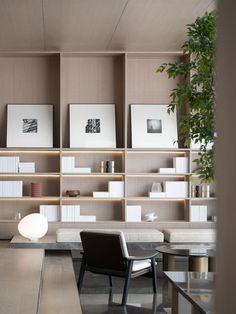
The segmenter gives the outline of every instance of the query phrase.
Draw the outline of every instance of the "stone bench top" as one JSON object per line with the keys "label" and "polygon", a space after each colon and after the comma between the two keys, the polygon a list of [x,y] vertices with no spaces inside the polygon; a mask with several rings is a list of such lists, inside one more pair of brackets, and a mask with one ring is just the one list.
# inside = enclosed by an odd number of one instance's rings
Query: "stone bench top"
{"label": "stone bench top", "polygon": [[[156,229],[103,229],[106,230],[119,230],[123,232],[127,243],[136,242],[162,242],[164,241],[164,237],[163,233]],[[86,229],[72,228],[58,228],[56,234],[56,241],[59,242],[81,242],[80,236],[80,232]],[[96,228],[97,229],[92,229],[94,230],[98,229]]]}
{"label": "stone bench top", "polygon": [[216,242],[216,233],[215,229],[164,229],[163,231],[164,235],[164,239],[169,242],[174,242],[179,243],[177,242],[186,243],[212,243]]}

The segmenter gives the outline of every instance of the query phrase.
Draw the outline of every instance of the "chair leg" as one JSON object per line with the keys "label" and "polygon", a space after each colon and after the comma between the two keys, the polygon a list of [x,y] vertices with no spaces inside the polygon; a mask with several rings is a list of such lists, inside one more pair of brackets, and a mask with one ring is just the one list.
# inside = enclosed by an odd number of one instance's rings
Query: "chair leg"
{"label": "chair leg", "polygon": [[133,261],[128,261],[128,265],[127,268],[125,281],[123,293],[122,302],[122,304],[120,305],[125,306],[126,304],[128,291],[131,275],[133,265]]}
{"label": "chair leg", "polygon": [[80,293],[82,286],[84,275],[86,268],[86,262],[84,256],[83,256],[81,264],[80,272],[78,281],[77,285],[79,293]]}
{"label": "chair leg", "polygon": [[153,288],[153,292],[156,293],[157,293],[157,275],[155,262],[155,258],[153,257],[151,260],[152,276]]}
{"label": "chair leg", "polygon": [[109,275],[109,286],[112,287],[113,286],[112,277],[113,276]]}

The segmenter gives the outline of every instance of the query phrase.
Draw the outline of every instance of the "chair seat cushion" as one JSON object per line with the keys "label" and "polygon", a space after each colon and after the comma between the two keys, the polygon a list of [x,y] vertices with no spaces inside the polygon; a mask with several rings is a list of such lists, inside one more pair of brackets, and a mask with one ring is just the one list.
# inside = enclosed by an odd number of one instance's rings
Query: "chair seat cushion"
{"label": "chair seat cushion", "polygon": [[179,243],[177,242],[196,243],[214,243],[216,240],[216,231],[213,229],[167,229],[163,230],[165,240],[169,242],[174,242]]}
{"label": "chair seat cushion", "polygon": [[134,261],[132,269],[132,272],[140,271],[140,270],[151,267],[151,260],[149,259],[145,260],[139,261]]}
{"label": "chair seat cushion", "polygon": [[[116,231],[118,230],[123,232],[126,242],[158,242],[162,242],[164,241],[164,237],[163,233],[156,229],[140,229],[136,228],[138,229],[103,229],[105,230]],[[81,242],[80,236],[80,232],[84,229],[74,228],[59,228],[56,233],[57,237],[57,242]]]}

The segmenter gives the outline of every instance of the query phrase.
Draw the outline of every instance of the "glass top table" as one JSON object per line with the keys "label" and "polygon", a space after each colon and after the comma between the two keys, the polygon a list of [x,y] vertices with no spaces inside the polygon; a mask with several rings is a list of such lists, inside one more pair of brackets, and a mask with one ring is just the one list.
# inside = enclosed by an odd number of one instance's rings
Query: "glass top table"
{"label": "glass top table", "polygon": [[184,256],[189,258],[189,271],[205,272],[214,270],[214,263],[216,251],[215,250],[215,244],[207,244],[203,243],[201,244],[169,244],[163,245],[156,247],[156,250],[161,253],[163,253],[163,270],[175,270],[175,256]]}
{"label": "glass top table", "polygon": [[[201,273],[195,272],[164,272],[164,273],[168,280],[172,285],[172,313],[176,314],[181,313],[188,313],[187,309],[186,311],[180,310],[181,306],[179,303],[179,292],[191,305],[192,309],[190,313],[199,313],[210,314],[214,313],[215,289],[214,290],[215,273],[211,272],[205,272]],[[185,304],[185,307],[189,307],[189,304]],[[184,307],[184,303],[183,301],[182,307]]]}

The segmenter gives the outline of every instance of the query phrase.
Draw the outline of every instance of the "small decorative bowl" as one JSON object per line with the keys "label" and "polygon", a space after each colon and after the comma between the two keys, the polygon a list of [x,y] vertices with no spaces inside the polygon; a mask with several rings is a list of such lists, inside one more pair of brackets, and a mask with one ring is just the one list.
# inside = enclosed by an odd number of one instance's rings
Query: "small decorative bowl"
{"label": "small decorative bowl", "polygon": [[80,195],[80,190],[68,190],[66,191],[66,195],[68,195],[70,197],[78,197],[76,196]]}

